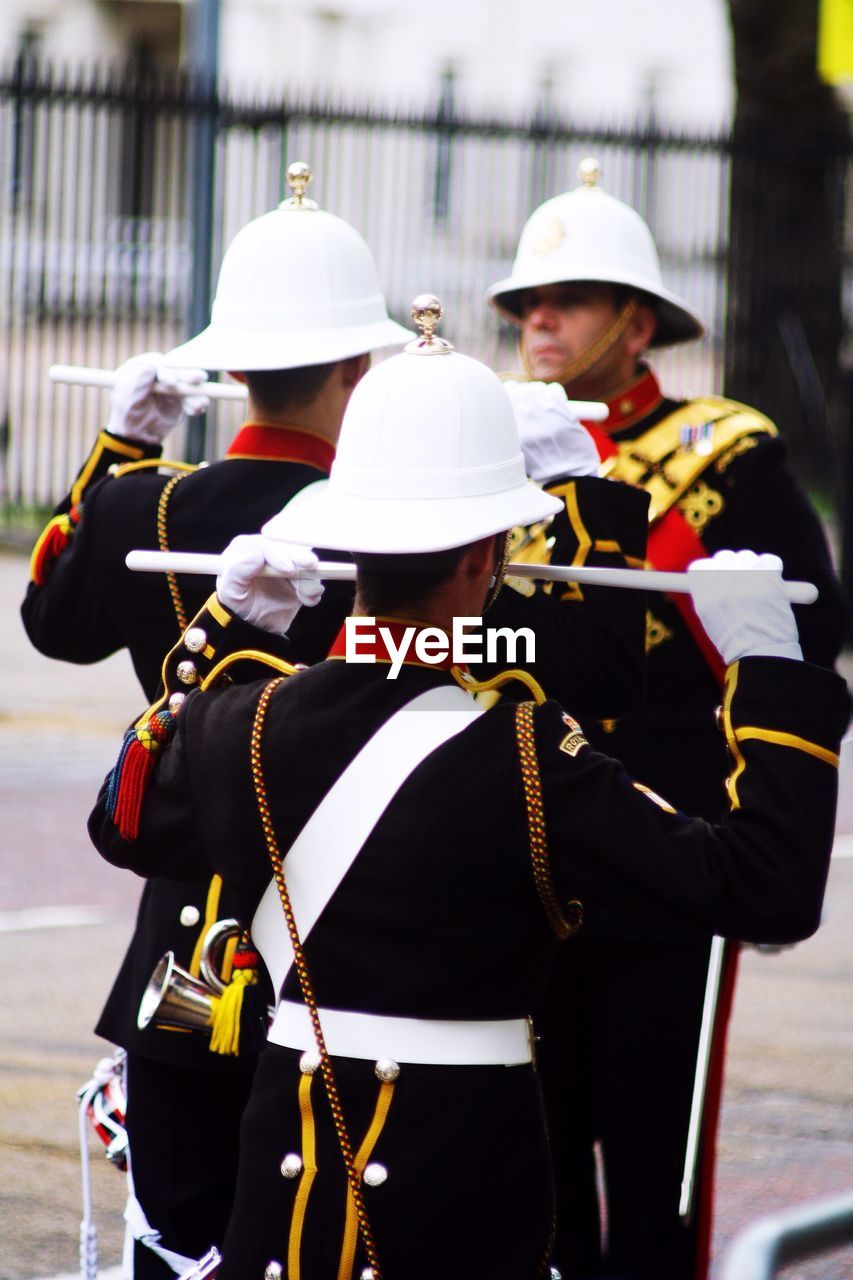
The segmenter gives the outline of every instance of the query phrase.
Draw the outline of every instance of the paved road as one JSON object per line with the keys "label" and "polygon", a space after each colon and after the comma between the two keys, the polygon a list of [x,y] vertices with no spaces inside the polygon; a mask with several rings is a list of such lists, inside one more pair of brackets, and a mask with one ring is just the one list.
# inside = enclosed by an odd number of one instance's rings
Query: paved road
{"label": "paved road", "polygon": [[[123,654],[96,667],[70,669],[31,652],[16,616],[26,580],[26,561],[18,556],[0,557],[0,970],[3,977],[0,1041],[0,1280],[21,1280],[75,1272],[80,1209],[75,1093],[106,1048],[89,1032],[127,942],[139,889],[134,877],[103,865],[89,845],[83,825],[94,793],[114,758],[121,732],[140,706],[129,664]],[[824,927],[814,939],[779,955],[745,954],[731,1038],[718,1185],[717,1256],[736,1232],[759,1214],[853,1186],[853,855],[853,786],[845,786],[841,810],[839,852],[831,873]],[[120,1260],[122,1180],[92,1143],[94,1194],[104,1268]],[[797,1280],[853,1280],[852,1250],[782,1273]],[[845,760],[844,777],[853,780],[853,755]]]}

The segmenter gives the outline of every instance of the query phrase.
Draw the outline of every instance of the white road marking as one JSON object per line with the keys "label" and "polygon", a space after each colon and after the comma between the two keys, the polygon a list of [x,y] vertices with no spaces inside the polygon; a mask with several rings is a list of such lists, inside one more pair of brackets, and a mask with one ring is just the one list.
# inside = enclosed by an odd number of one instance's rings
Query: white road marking
{"label": "white road marking", "polygon": [[29,908],[12,911],[0,912],[0,933],[7,932],[65,927],[76,927],[95,924],[102,924],[111,918],[108,912],[100,908],[81,906],[54,906]]}

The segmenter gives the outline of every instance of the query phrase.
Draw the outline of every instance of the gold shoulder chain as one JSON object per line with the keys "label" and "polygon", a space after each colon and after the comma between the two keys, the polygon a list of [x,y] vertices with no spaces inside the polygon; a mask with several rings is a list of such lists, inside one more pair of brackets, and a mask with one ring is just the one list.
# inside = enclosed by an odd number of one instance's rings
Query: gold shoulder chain
{"label": "gold shoulder chain", "polygon": [[[182,472],[170,478],[161,492],[158,503],[157,516],[157,530],[158,546],[161,551],[168,551],[167,516],[168,504],[175,487],[190,472]],[[188,625],[188,619],[175,573],[169,570],[166,574],[169,591],[181,634],[185,631]]]}
{"label": "gold shoulder chain", "polygon": [[565,914],[560,904],[551,874],[540,777],[533,724],[534,703],[524,702],[516,706],[515,722],[527,814],[531,860],[535,884],[548,921],[555,935],[562,941],[577,932],[583,922],[583,905],[578,899],[568,901]]}
{"label": "gold shoulder chain", "polygon": [[265,686],[256,710],[251,736],[250,760],[253,781],[261,824],[294,955],[294,963],[303,996],[311,1021],[333,1119],[346,1170],[359,1227],[374,1280],[382,1280],[359,1177],[330,1057],[327,1050],[315,998],[286,883],[282,860],[273,826],[263,773],[261,755],[261,739],[270,699],[285,677],[276,677]]}

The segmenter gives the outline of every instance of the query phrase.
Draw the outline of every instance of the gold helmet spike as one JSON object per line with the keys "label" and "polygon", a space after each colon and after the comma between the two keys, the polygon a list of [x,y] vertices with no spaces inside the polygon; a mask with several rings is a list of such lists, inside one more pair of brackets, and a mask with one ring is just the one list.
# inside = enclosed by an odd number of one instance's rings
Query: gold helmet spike
{"label": "gold helmet spike", "polygon": [[581,161],[578,170],[578,176],[583,186],[590,190],[597,188],[601,178],[601,167],[597,159],[592,157],[588,157]]}
{"label": "gold helmet spike", "polygon": [[291,210],[297,209],[306,210],[315,210],[319,207],[316,202],[306,197],[304,193],[313,180],[313,174],[308,164],[302,160],[290,164],[286,173],[287,182],[293,194],[280,203],[279,208]]}
{"label": "gold helmet spike", "polygon": [[420,294],[412,301],[411,316],[421,336],[405,346],[404,351],[409,354],[428,355],[437,355],[453,352],[453,346],[445,340],[435,336],[435,331],[442,317],[442,307],[438,298],[429,294]]}

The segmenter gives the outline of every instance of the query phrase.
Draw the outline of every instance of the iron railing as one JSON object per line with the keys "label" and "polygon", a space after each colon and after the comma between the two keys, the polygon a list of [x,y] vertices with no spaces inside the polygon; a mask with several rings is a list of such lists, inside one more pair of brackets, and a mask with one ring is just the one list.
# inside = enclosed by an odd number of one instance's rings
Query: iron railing
{"label": "iron railing", "polygon": [[[646,126],[624,132],[543,118],[523,122],[477,121],[456,115],[450,93],[429,114],[394,114],[317,102],[251,103],[197,93],[188,82],[144,79],[92,71],[58,79],[49,69],[20,65],[0,80],[0,484],[5,509],[51,505],[63,492],[106,412],[104,392],[49,385],[46,370],[54,362],[113,367],[134,351],[166,349],[187,337],[194,275],[198,279],[199,246],[191,243],[192,136],[198,119],[215,124],[216,150],[213,235],[209,259],[214,280],[224,246],[247,220],[275,206],[284,194],[286,165],[307,158],[316,174],[313,197],[358,227],[373,249],[392,315],[405,323],[411,297],[424,290],[439,294],[445,306],[444,332],[462,349],[501,369],[515,366],[514,333],[483,301],[486,285],[507,274],[522,223],[541,200],[576,185],[577,164],[588,153],[599,157],[606,190],[632,204],[648,221],[658,242],[666,284],[705,316],[706,339],[662,354],[656,362],[671,393],[723,391],[729,284],[726,271],[732,148],[725,136],[688,137]],[[836,473],[841,426],[826,417],[817,444],[817,471],[829,477]],[[236,422],[236,409],[220,407],[212,416],[206,454],[217,457]],[[810,245],[802,238],[800,270],[808,274]],[[792,322],[788,338],[801,336]]]}

